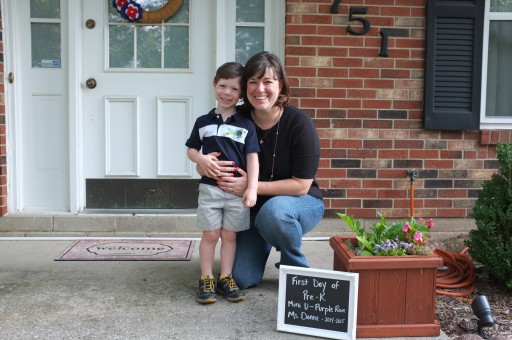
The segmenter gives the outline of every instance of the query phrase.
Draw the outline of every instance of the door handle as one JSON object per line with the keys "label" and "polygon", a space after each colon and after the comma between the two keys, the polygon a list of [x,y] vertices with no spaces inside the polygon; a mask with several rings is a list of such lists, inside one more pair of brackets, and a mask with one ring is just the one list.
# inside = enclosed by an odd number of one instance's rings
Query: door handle
{"label": "door handle", "polygon": [[8,81],[11,85],[14,81],[14,73],[12,72],[11,71],[8,75]]}
{"label": "door handle", "polygon": [[86,86],[90,89],[94,89],[97,85],[97,83],[95,79],[94,78],[90,78],[86,80]]}

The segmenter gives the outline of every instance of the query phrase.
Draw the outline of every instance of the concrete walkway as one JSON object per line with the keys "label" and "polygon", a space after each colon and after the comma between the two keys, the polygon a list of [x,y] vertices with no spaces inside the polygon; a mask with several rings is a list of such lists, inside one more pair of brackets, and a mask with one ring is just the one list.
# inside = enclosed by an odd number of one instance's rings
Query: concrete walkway
{"label": "concrete walkway", "polygon": [[[258,287],[247,290],[247,299],[239,303],[231,303],[220,298],[215,304],[203,306],[196,303],[195,298],[199,270],[197,241],[191,261],[181,262],[156,261],[150,262],[83,262],[53,261],[57,256],[73,242],[69,240],[0,240],[0,339],[214,339],[308,339],[312,337],[276,331],[278,302],[278,271],[274,266],[280,254],[273,252],[267,266],[263,284]],[[332,251],[327,240],[304,242],[304,251],[312,268],[332,269]],[[447,339],[442,333],[441,337],[424,339]]]}

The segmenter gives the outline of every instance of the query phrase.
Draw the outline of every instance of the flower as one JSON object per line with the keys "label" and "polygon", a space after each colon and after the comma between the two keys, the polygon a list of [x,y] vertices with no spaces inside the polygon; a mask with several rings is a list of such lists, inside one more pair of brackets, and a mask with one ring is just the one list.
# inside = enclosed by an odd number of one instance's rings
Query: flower
{"label": "flower", "polygon": [[373,256],[394,256],[417,255],[431,255],[435,248],[435,245],[428,242],[430,229],[435,225],[433,219],[426,220],[422,218],[419,219],[419,223],[413,218],[388,225],[387,220],[378,212],[379,221],[372,224],[371,231],[366,232],[359,221],[348,215],[336,213],[356,234],[356,238],[358,242],[357,247],[350,243],[349,245],[356,255]]}
{"label": "flower", "polygon": [[139,4],[133,0],[112,0],[112,4],[123,18],[132,22],[138,22],[142,17],[143,10],[140,4]]}

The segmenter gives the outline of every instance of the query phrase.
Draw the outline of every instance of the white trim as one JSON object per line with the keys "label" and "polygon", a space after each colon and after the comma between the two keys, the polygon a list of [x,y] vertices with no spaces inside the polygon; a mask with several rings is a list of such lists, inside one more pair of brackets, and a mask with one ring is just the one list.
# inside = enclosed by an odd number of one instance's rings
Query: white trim
{"label": "white trim", "polygon": [[512,20],[512,12],[490,12],[490,1],[485,1],[484,18],[483,40],[482,51],[482,66],[481,95],[480,118],[480,130],[507,130],[512,129],[512,118],[500,117],[487,117],[486,114],[487,87],[488,75],[488,62],[489,40],[489,31],[490,21],[505,20]]}
{"label": "white trim", "polygon": [[12,85],[4,77],[4,84],[6,96],[6,123],[7,144],[6,148],[7,156],[7,188],[8,212],[11,213],[21,210],[23,187],[21,176],[22,172],[18,170],[23,168],[21,124],[22,117],[18,113],[23,111],[23,103],[20,96],[22,87],[20,63],[16,57],[17,53],[18,39],[19,30],[17,26],[19,22],[16,18],[16,7],[13,1],[6,0],[2,0],[2,17],[4,28],[4,49],[5,53],[4,68],[4,76],[8,76],[11,71],[14,75],[14,81]]}
{"label": "white trim", "polygon": [[68,3],[68,94],[69,124],[69,203],[71,213],[77,213],[85,207],[85,181],[83,173],[83,117],[82,94],[81,86],[83,62],[82,58],[81,11],[81,2],[72,1]]}
{"label": "white trim", "polygon": [[266,0],[265,7],[265,18],[271,18],[271,22],[269,26],[267,22],[265,24],[265,48],[278,56],[284,64],[285,62],[285,28],[286,24],[285,19],[286,14],[285,9],[286,5],[284,0]]}
{"label": "white trim", "polygon": [[229,60],[234,60],[235,50],[235,41],[234,30],[228,27],[234,27],[234,14],[236,10],[236,0],[218,0],[216,1],[215,23],[215,35],[216,39],[215,44],[215,69],[224,63]]}

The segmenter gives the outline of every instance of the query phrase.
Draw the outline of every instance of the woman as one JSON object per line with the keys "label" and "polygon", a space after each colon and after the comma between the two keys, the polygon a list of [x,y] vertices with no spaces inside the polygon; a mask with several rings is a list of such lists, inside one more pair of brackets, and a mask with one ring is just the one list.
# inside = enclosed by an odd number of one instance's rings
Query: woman
{"label": "woman", "polygon": [[[246,64],[242,78],[242,91],[245,105],[240,109],[255,122],[261,150],[259,154],[260,169],[257,204],[251,210],[251,229],[237,234],[237,248],[233,270],[233,276],[241,289],[259,284],[262,279],[266,263],[272,247],[281,252],[280,262],[275,267],[281,264],[308,268],[308,263],[301,249],[302,243],[302,236],[313,229],[323,217],[324,207],[320,189],[315,181],[320,155],[320,145],[315,126],[307,114],[289,104],[289,88],[282,63],[273,53],[261,52],[250,58]],[[213,177],[217,176],[219,189],[242,196],[247,184],[247,173],[235,167],[240,176],[232,176],[233,168],[228,163],[218,161],[216,169],[199,169],[200,173]]]}

